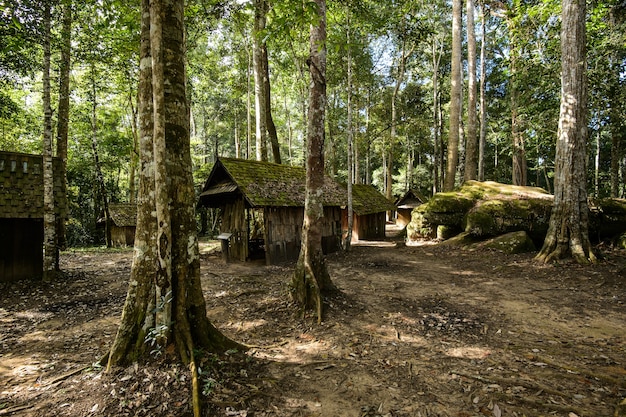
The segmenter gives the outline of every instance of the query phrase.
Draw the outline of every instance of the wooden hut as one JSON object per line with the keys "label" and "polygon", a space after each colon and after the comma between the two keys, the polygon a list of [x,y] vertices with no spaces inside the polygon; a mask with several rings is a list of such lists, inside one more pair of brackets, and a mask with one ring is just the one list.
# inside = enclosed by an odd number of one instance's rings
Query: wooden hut
{"label": "wooden hut", "polygon": [[397,217],[396,224],[402,227],[406,227],[411,220],[411,216],[413,209],[424,203],[425,199],[417,192],[414,190],[410,189],[394,203],[397,208]]}
{"label": "wooden hut", "polygon": [[[109,204],[109,213],[111,222],[110,226],[111,230],[111,240],[113,246],[133,246],[136,228],[137,205],[133,203],[116,203],[112,204]],[[106,220],[103,213],[97,222],[99,227],[104,227]]]}
{"label": "wooden hut", "polygon": [[[371,185],[355,184],[352,186],[353,202],[353,226],[352,241],[355,242],[359,240],[380,240],[385,238],[386,212],[395,210],[395,205]],[[343,230],[347,231],[347,208],[342,217]]]}
{"label": "wooden hut", "polygon": [[[0,151],[0,281],[8,281],[31,278],[41,278],[43,270],[43,161],[42,155],[34,155]],[[60,174],[61,162],[55,158],[53,161],[54,179],[55,209],[58,223],[66,220],[67,208],[59,197],[62,191],[63,179]]]}
{"label": "wooden hut", "polygon": [[[214,166],[204,186],[199,199],[199,205],[221,209],[220,237],[228,242],[227,246],[229,259],[244,261],[252,258],[256,249],[264,249],[266,264],[274,264],[284,261],[297,259],[299,254],[304,211],[306,173],[304,168],[257,161],[227,158],[220,158]],[[347,201],[345,189],[327,176],[323,190],[324,218],[323,222],[322,245],[325,253],[330,253],[340,249],[341,227],[341,208]]]}

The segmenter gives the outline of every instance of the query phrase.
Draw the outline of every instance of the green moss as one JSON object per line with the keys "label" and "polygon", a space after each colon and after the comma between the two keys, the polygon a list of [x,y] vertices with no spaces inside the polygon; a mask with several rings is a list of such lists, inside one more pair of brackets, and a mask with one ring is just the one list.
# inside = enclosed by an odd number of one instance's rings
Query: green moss
{"label": "green moss", "polygon": [[509,254],[514,254],[532,252],[536,251],[536,248],[533,242],[526,232],[522,231],[514,232],[499,236],[484,243],[484,247],[496,249]]}

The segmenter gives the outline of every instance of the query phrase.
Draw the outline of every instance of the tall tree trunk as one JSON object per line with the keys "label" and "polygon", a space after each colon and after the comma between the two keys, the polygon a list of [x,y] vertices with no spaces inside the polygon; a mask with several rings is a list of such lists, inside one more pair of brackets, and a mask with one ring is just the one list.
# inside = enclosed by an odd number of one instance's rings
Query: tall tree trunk
{"label": "tall tree trunk", "polygon": [[[67,167],[68,145],[69,111],[70,76],[71,34],[72,18],[71,1],[65,0],[63,4],[62,13],[61,52],[61,58],[59,70],[59,88],[58,115],[56,151],[57,157],[60,162],[61,191],[58,200],[61,206],[67,207]],[[61,251],[67,247],[65,218],[59,218],[57,221],[57,245]],[[59,270],[58,255],[55,261],[55,269]]]}
{"label": "tall tree trunk", "polygon": [[247,151],[245,159],[251,158],[252,152],[252,122],[251,85],[251,77],[253,73],[253,69],[252,60],[253,62],[252,52],[248,46],[248,55],[247,78],[247,130]]}
{"label": "tall tree trunk", "polygon": [[480,64],[480,127],[479,144],[478,167],[478,181],[485,181],[485,174],[484,170],[485,160],[486,134],[486,115],[487,115],[485,91],[486,87],[486,67],[485,63],[486,55],[486,41],[485,0],[481,0],[481,41]]}
{"label": "tall tree trunk", "polygon": [[595,261],[588,235],[588,209],[586,185],[587,100],[586,55],[586,40],[585,27],[586,7],[585,0],[562,0],[561,54],[562,58],[561,77],[561,100],[555,165],[554,200],[549,229],[542,248],[537,256],[539,260],[547,262],[571,255],[578,263],[587,263]]}
{"label": "tall tree trunk", "polygon": [[112,246],[111,227],[111,219],[109,209],[109,204],[105,181],[102,172],[99,158],[98,145],[97,147],[98,139],[97,110],[97,98],[96,79],[97,75],[95,69],[95,64],[92,63],[91,68],[91,86],[92,112],[91,116],[92,132],[92,150],[94,158],[94,168],[102,202],[105,219],[105,240],[106,246],[110,248]]}
{"label": "tall tree trunk", "polygon": [[390,140],[388,151],[386,175],[386,198],[391,201],[393,197],[393,175],[394,147],[397,135],[397,102],[401,86],[404,81],[407,60],[412,54],[416,45],[412,45],[407,51],[405,40],[402,44],[401,54],[398,58],[398,73],[391,100],[391,117]]}
{"label": "tall tree trunk", "polygon": [[437,38],[435,36],[431,45],[432,59],[432,69],[433,73],[432,77],[433,87],[433,127],[432,125],[434,154],[433,161],[433,184],[432,191],[433,195],[441,190],[441,175],[443,171],[441,168],[442,162],[441,151],[442,153],[441,132],[440,108],[439,81],[439,71],[440,61],[443,54],[443,42],[438,46]]}
{"label": "tall tree trunk", "polygon": [[467,18],[466,16],[468,59],[467,57],[468,67],[468,86],[467,129],[465,156],[465,168],[464,177],[465,181],[477,179],[478,163],[478,149],[476,99],[477,86],[476,85],[476,40],[474,24],[474,0],[466,0]]}
{"label": "tall tree trunk", "polygon": [[266,0],[254,0],[254,18],[253,41],[253,67],[255,83],[255,110],[256,132],[256,160],[261,161],[268,161],[267,148],[267,115],[265,85],[264,79],[265,75],[263,52],[262,32],[265,28],[266,22],[266,10],[267,4]]}
{"label": "tall tree trunk", "polygon": [[243,347],[226,338],[209,322],[200,284],[199,256],[194,213],[194,191],[191,170],[189,127],[189,110],[185,94],[186,81],[184,47],[183,0],[142,0],[140,95],[141,162],[136,241],[128,292],[119,329],[109,355],[108,369],[133,362],[151,349],[173,345],[180,360],[189,366],[192,378],[194,416],[201,416],[198,374],[194,354],[194,350],[220,351],[232,347]]}
{"label": "tall tree trunk", "polygon": [[43,280],[51,280],[54,276],[56,270],[55,265],[55,260],[57,259],[56,224],[54,193],[54,179],[52,145],[52,119],[50,73],[50,67],[51,53],[50,46],[51,24],[51,6],[49,2],[44,2],[43,33],[43,73],[42,77],[43,89],[43,106],[44,110],[43,133],[43,160],[44,218],[44,241]]}
{"label": "tall tree trunk", "polygon": [[347,232],[344,244],[345,251],[350,251],[353,232],[353,185],[354,181],[353,168],[353,135],[354,135],[352,123],[352,57],[351,50],[350,21],[349,8],[347,9],[348,17],[346,34],[347,54],[347,163],[348,171],[347,192],[348,196],[347,209]]}
{"label": "tall tree trunk", "polygon": [[327,269],[322,249],[322,223],[324,214],[321,190],[324,184],[324,146],[326,91],[326,5],[325,0],[313,0],[317,6],[319,19],[310,29],[310,54],[307,60],[311,77],[309,96],[308,124],[305,203],[301,250],[292,282],[292,296],[302,309],[314,309],[317,314],[318,323],[322,321],[323,311],[323,294],[334,288]]}
{"label": "tall tree trunk", "polygon": [[129,176],[129,203],[136,203],[136,177],[139,160],[139,131],[137,123],[137,110],[133,102],[132,92],[129,91],[128,101],[129,101],[131,124],[131,128],[133,140],[133,146],[130,157]]}
{"label": "tall tree trunk", "polygon": [[266,122],[267,131],[272,149],[273,161],[278,164],[282,163],[278,138],[277,131],[272,115],[271,98],[271,87],[267,47],[265,42],[263,42],[262,47],[263,70],[264,74],[263,78],[264,88],[263,86],[265,100]]}
{"label": "tall tree trunk", "polygon": [[461,76],[461,46],[462,38],[461,34],[462,18],[462,0],[453,0],[452,39],[451,85],[450,112],[449,133],[446,171],[444,181],[444,191],[451,191],[454,187],[455,183],[455,179],[459,156],[459,129],[460,129],[462,81]]}
{"label": "tall tree trunk", "polygon": [[[519,113],[518,63],[519,47],[517,39],[515,24],[510,16],[507,21],[510,35],[510,80],[511,120],[512,152],[512,181],[514,185],[520,185],[525,186],[527,183],[527,165],[524,140]],[[519,4],[516,0],[512,5],[513,10],[511,12],[515,14],[519,13]]]}

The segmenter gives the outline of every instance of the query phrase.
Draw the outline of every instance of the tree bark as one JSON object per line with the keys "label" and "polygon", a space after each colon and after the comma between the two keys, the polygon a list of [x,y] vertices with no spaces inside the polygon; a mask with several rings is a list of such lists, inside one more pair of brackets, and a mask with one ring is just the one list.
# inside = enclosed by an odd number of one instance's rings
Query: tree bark
{"label": "tree bark", "polygon": [[467,55],[468,69],[468,91],[467,124],[467,130],[465,154],[465,168],[464,177],[465,181],[477,179],[478,161],[477,113],[476,108],[477,103],[476,96],[477,89],[476,82],[476,40],[474,24],[474,0],[466,0],[467,4],[466,8],[467,10],[466,24],[467,28],[467,45],[468,51]]}
{"label": "tree bark", "polygon": [[195,198],[191,170],[189,127],[189,108],[186,100],[183,7],[183,0],[142,0],[141,54],[139,96],[141,166],[139,185],[137,226],[134,255],[128,291],[119,329],[109,355],[108,368],[130,363],[154,349],[160,350],[171,345],[178,359],[189,365],[192,376],[194,415],[200,416],[198,375],[195,363],[194,350],[201,349],[214,352],[242,346],[223,336],[208,320],[200,282],[199,256],[194,209]]}
{"label": "tree bark", "polygon": [[541,261],[547,262],[571,255],[578,263],[587,263],[595,261],[588,235],[588,217],[589,213],[586,186],[587,101],[585,11],[585,0],[562,0],[562,18],[561,41],[562,64],[561,71],[561,101],[555,167],[555,183],[554,202],[549,229],[542,248],[537,257]]}
{"label": "tree bark", "polygon": [[255,111],[256,133],[256,160],[261,161],[267,161],[268,157],[267,152],[267,115],[265,85],[264,79],[265,75],[263,53],[263,43],[261,36],[266,24],[266,11],[267,5],[266,0],[254,0],[254,19],[253,42],[253,68],[255,83]]}
{"label": "tree bark", "polygon": [[353,185],[354,181],[353,168],[353,137],[354,133],[352,123],[352,64],[350,24],[349,9],[347,9],[348,18],[346,34],[347,54],[347,141],[347,164],[348,170],[347,193],[348,197],[347,208],[347,231],[344,243],[344,249],[350,252],[353,232]]}
{"label": "tree bark", "polygon": [[302,309],[312,309],[316,311],[318,323],[322,321],[323,311],[323,294],[334,288],[327,269],[322,249],[322,222],[324,214],[321,189],[324,183],[324,160],[323,156],[324,144],[326,93],[326,6],[325,0],[314,0],[317,6],[319,18],[316,25],[312,25],[310,31],[310,54],[307,61],[311,77],[309,93],[308,127],[306,169],[306,183],[304,217],[301,249],[292,284],[292,296]]}
{"label": "tree bark", "polygon": [[460,127],[462,82],[461,75],[461,48],[462,4],[461,0],[453,0],[452,39],[451,85],[450,112],[449,133],[446,170],[444,181],[444,191],[451,191],[454,187],[455,183],[455,179],[459,156],[459,131]]}
{"label": "tree bark", "polygon": [[264,74],[263,78],[266,116],[266,123],[267,131],[272,148],[273,162],[280,164],[282,163],[280,152],[280,149],[277,131],[272,115],[271,98],[271,87],[267,47],[265,42],[263,42],[262,47],[263,70]]}
{"label": "tree bark", "polygon": [[[519,103],[518,74],[518,63],[519,47],[517,39],[515,24],[512,17],[509,17],[507,21],[510,37],[510,77],[509,81],[510,87],[511,123],[512,149],[512,184],[524,186],[527,184],[527,163],[525,149],[525,143],[518,109]],[[519,6],[514,2],[510,13],[517,14]]]}
{"label": "tree bark", "polygon": [[94,166],[96,178],[100,192],[100,196],[102,200],[104,216],[105,216],[105,240],[106,246],[110,248],[112,246],[111,227],[111,221],[109,209],[109,204],[106,186],[102,172],[99,158],[99,154],[97,145],[98,141],[97,110],[96,71],[95,70],[95,64],[91,63],[91,88],[92,112],[91,116],[92,132],[92,140],[91,142],[94,159]]}
{"label": "tree bark", "polygon": [[[63,2],[63,10],[61,40],[61,58],[59,70],[59,88],[58,115],[56,152],[57,157],[60,161],[61,173],[58,175],[62,178],[61,183],[61,192],[58,198],[62,206],[67,207],[67,167],[68,145],[69,111],[71,52],[71,35],[72,17],[71,2],[67,0]],[[59,218],[57,221],[57,245],[61,251],[67,247],[65,218]],[[55,268],[59,270],[58,260],[58,256],[55,262]]]}
{"label": "tree bark", "polygon": [[51,6],[49,2],[45,2],[44,6],[43,27],[43,73],[42,77],[43,89],[43,106],[44,110],[43,131],[43,164],[44,214],[44,240],[43,279],[50,280],[54,277],[55,271],[55,261],[57,257],[55,204],[54,197],[54,180],[52,146],[52,119],[50,73],[50,69],[51,51],[50,47],[51,25]]}
{"label": "tree bark", "polygon": [[485,89],[486,89],[486,67],[485,63],[486,55],[486,41],[485,0],[481,0],[481,41],[480,64],[480,125],[479,144],[478,167],[478,181],[484,181],[485,179],[484,167],[485,163],[486,131],[486,114],[487,116]]}

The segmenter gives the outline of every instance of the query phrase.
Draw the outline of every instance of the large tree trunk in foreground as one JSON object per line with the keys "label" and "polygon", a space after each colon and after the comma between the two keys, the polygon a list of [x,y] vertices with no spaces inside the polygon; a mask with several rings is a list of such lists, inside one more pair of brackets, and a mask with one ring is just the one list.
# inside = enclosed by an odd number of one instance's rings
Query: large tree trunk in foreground
{"label": "large tree trunk in foreground", "polygon": [[135,249],[128,292],[119,329],[109,355],[108,367],[127,364],[155,349],[164,351],[169,345],[181,361],[189,365],[192,374],[194,414],[200,416],[199,390],[194,351],[202,349],[213,352],[241,346],[223,336],[208,320],[200,282],[199,255],[195,226],[194,203],[195,198],[191,173],[191,162],[189,144],[189,112],[185,94],[185,77],[183,30],[183,0],[143,0],[139,97],[141,166],[139,184],[137,228],[135,239]]}
{"label": "large tree trunk in foreground", "polygon": [[554,191],[554,204],[551,216],[549,229],[543,246],[536,258],[546,262],[571,255],[578,263],[587,263],[595,261],[588,235],[588,208],[586,184],[587,97],[585,27],[585,0],[562,0],[562,21],[561,40],[562,62],[561,89],[561,102],[555,168]]}
{"label": "large tree trunk in foreground", "polygon": [[327,269],[322,249],[322,232],[323,208],[321,189],[324,183],[324,161],[323,157],[324,141],[324,127],[326,96],[326,7],[325,0],[314,0],[318,8],[319,20],[317,26],[311,26],[310,43],[310,55],[307,61],[311,76],[309,100],[306,172],[307,170],[304,218],[301,249],[292,284],[292,294],[295,301],[304,309],[313,309],[317,311],[318,323],[322,320],[323,293],[334,288]]}

